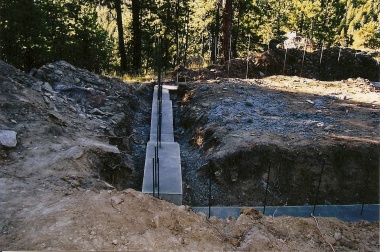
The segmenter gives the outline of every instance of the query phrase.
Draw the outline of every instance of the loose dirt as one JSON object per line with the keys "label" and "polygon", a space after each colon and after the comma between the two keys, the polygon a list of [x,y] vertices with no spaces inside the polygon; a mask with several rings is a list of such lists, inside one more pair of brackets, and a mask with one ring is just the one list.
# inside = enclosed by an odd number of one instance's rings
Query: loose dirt
{"label": "loose dirt", "polygon": [[[237,220],[231,217],[224,220],[195,213],[188,206],[177,206],[151,197],[134,190],[141,186],[145,145],[149,138],[150,106],[153,84],[125,83],[116,79],[94,74],[61,61],[43,67],[30,76],[0,61],[0,130],[11,130],[17,133],[17,147],[0,146],[0,249],[5,250],[214,250],[284,251],[330,250],[330,244],[337,250],[379,251],[378,222],[345,223],[334,218],[319,218],[266,217],[251,209],[245,209]],[[291,142],[289,150],[296,146],[303,147],[302,143],[316,145],[329,144],[337,139],[353,146],[378,146],[378,139],[374,131],[377,126],[378,110],[378,94],[366,80],[349,80],[345,82],[321,83],[311,80],[278,76],[264,80],[224,80],[190,84],[182,87],[178,95],[178,111],[183,110],[183,116],[176,118],[177,137],[182,141],[183,161],[185,180],[190,181],[188,174],[194,171],[202,181],[209,160],[231,156],[226,147],[233,142],[237,149],[253,144],[253,140],[266,141],[272,138],[281,146]],[[287,124],[279,123],[268,128],[268,132],[248,131],[240,124],[257,126],[266,124],[255,117],[248,123],[248,112],[257,109],[249,115],[261,114],[268,117],[281,117],[281,113],[299,113],[298,106],[313,114],[308,123],[311,133],[305,125],[289,119],[290,126],[299,125],[299,131],[283,134],[287,141],[283,141],[278,131]],[[304,86],[314,87],[321,92],[330,92],[329,84],[347,96],[342,100],[342,94],[313,96],[313,91],[306,92]],[[259,107],[254,94],[261,92],[263,102],[276,101],[275,105]],[[220,129],[200,116],[203,111],[210,113],[214,123],[221,122]],[[236,118],[231,116],[244,105],[250,109]],[[349,126],[345,127],[342,121],[328,114],[340,114]],[[213,177],[215,185],[223,185],[223,180]],[[283,111],[277,112],[272,106],[283,107]],[[312,139],[317,134],[322,144]],[[366,97],[367,101],[357,101],[361,96]],[[242,178],[238,171],[235,183]],[[288,100],[300,102],[297,104],[287,103]],[[322,121],[321,112],[328,118]],[[264,90],[273,90],[264,96]],[[194,190],[195,186],[191,185],[187,190]],[[207,135],[206,127],[212,129]],[[358,89],[355,94],[348,91]],[[335,109],[336,105],[346,109]],[[207,95],[201,101],[201,94]],[[300,88],[305,92],[300,95]]]}

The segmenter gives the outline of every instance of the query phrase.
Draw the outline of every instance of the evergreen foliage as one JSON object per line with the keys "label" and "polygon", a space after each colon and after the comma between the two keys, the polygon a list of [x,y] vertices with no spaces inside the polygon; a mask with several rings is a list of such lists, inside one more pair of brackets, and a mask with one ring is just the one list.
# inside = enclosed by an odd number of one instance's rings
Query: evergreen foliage
{"label": "evergreen foliage", "polygon": [[[294,31],[314,40],[317,48],[335,46],[380,49],[380,2],[375,0],[210,0],[85,0],[3,0],[0,3],[0,58],[20,68],[27,70],[55,60],[65,60],[80,67],[99,72],[119,71],[140,74],[155,70],[159,59],[162,67],[168,69],[178,65],[202,65],[206,63],[219,63],[227,57],[244,57],[248,51],[270,46],[271,41],[283,42],[285,33]],[[159,51],[163,56],[158,59]],[[251,45],[248,49],[248,39]]]}
{"label": "evergreen foliage", "polygon": [[112,40],[107,39],[107,33],[101,29],[97,21],[97,14],[92,4],[80,1],[56,0],[2,0],[0,4],[0,43],[1,51],[0,58],[24,70],[29,70],[34,67],[38,67],[46,63],[62,59],[81,67],[98,72],[103,70],[109,68],[109,59],[111,52]]}

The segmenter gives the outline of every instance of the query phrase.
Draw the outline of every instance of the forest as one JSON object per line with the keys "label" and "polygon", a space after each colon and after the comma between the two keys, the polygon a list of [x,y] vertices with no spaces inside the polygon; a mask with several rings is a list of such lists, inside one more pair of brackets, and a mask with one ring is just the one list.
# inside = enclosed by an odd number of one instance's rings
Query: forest
{"label": "forest", "polygon": [[1,0],[0,5],[0,59],[26,71],[39,67],[48,62],[63,60],[75,65],[95,72],[107,74],[119,74],[142,75],[153,71],[159,61],[163,69],[170,69],[178,65],[188,66],[197,62],[201,65],[214,64],[222,64],[231,58],[245,57],[263,49],[271,41],[283,41],[286,33],[294,31],[314,41],[315,49],[335,46],[359,49],[380,49],[380,1],[374,0],[214,0],[71,0]]}

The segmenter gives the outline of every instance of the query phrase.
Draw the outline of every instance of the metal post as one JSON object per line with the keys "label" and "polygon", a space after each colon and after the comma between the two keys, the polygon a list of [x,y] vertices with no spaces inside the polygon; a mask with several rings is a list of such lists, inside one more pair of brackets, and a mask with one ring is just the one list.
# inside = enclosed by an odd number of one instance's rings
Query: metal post
{"label": "metal post", "polygon": [[320,185],[321,183],[322,177],[324,170],[325,163],[325,159],[323,159],[323,162],[320,175],[318,186],[316,195],[314,203],[313,212],[312,214],[314,215],[315,210],[319,194]]}
{"label": "metal post", "polygon": [[302,77],[303,72],[304,62],[306,50],[306,43],[304,49],[303,54],[302,65],[301,66],[300,77]]}
{"label": "metal post", "polygon": [[[365,192],[368,192],[369,176],[369,169],[367,168],[366,180],[365,187]],[[363,200],[362,203],[361,211],[361,215],[362,217],[363,213],[365,203],[365,199],[364,195],[366,195],[366,193],[361,193],[363,194],[362,199]]]}
{"label": "metal post", "polygon": [[267,195],[269,185],[270,171],[271,165],[270,163],[268,170],[268,174],[266,188],[264,201],[264,205],[263,214],[265,214],[266,207]]}
{"label": "metal post", "polygon": [[287,54],[288,49],[286,47],[285,50],[285,56],[283,70],[283,75],[285,75],[286,62]]}
{"label": "metal post", "polygon": [[250,33],[249,35],[248,45],[247,52],[247,62],[246,75],[246,79],[248,79],[248,75],[249,65],[249,56],[250,42]]}

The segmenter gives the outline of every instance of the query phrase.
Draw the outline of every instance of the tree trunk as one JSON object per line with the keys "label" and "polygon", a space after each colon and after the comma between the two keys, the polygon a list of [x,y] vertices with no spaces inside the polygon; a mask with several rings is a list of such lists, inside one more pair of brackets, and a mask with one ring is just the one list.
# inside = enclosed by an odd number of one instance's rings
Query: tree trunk
{"label": "tree trunk", "polygon": [[142,40],[141,35],[140,14],[140,0],[132,0],[132,27],[133,41],[132,62],[132,66],[134,73],[138,73],[140,69],[142,67],[141,58],[142,60],[141,48]]}
{"label": "tree trunk", "polygon": [[187,58],[188,43],[189,39],[188,31],[189,19],[190,19],[189,14],[189,10],[187,10],[186,15],[185,28],[186,26],[185,31],[185,41],[184,58],[184,64],[186,64]]}
{"label": "tree trunk", "polygon": [[175,19],[175,38],[176,54],[175,53],[174,63],[176,66],[180,64],[179,41],[179,20],[180,4],[180,0],[177,0],[176,2]]}
{"label": "tree trunk", "polygon": [[232,5],[233,0],[225,0],[225,5],[223,10],[222,23],[222,31],[223,35],[222,44],[222,48],[223,56],[222,63],[226,62],[229,58],[230,48],[230,43],[232,27],[233,10]]}
{"label": "tree trunk", "polygon": [[211,59],[214,64],[218,63],[217,62],[218,56],[218,51],[219,35],[220,9],[220,0],[218,0],[216,4],[216,11],[215,24],[212,30],[212,41],[211,55]]}
{"label": "tree trunk", "polygon": [[118,33],[118,42],[120,58],[120,66],[121,72],[126,72],[127,70],[127,62],[125,46],[124,41],[124,35],[123,28],[122,15],[121,0],[114,0],[115,2],[116,17]]}

